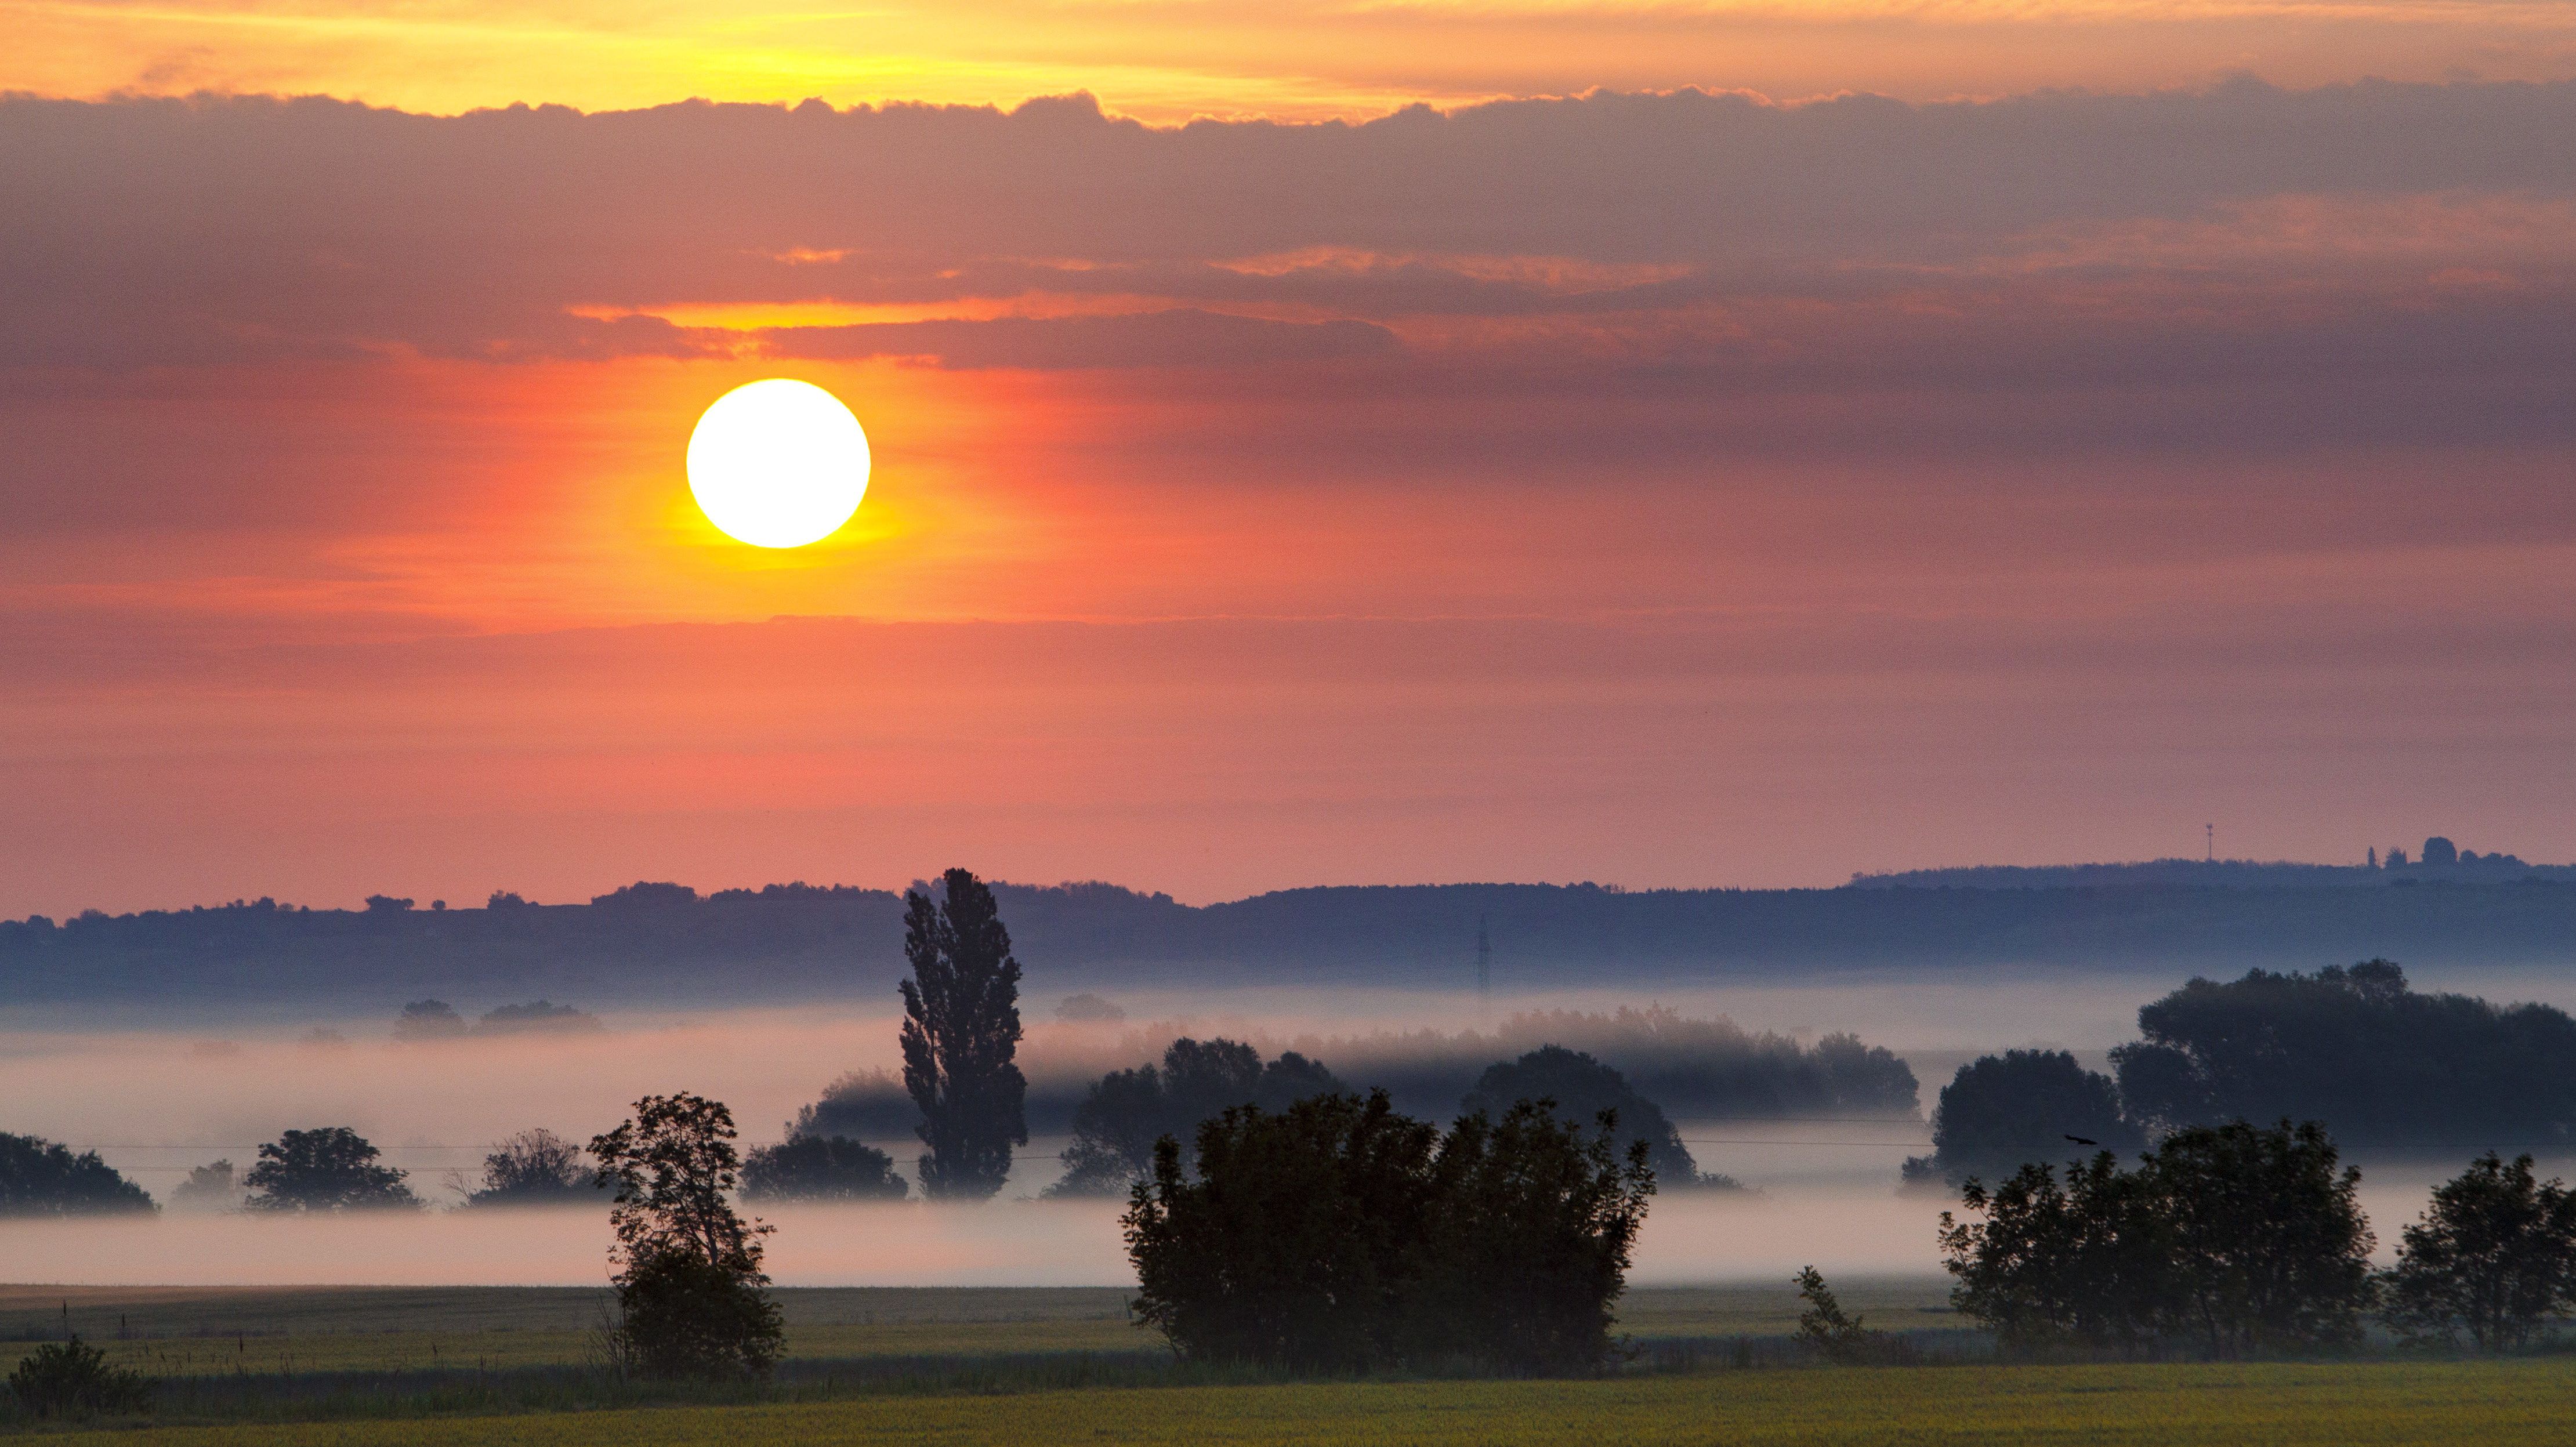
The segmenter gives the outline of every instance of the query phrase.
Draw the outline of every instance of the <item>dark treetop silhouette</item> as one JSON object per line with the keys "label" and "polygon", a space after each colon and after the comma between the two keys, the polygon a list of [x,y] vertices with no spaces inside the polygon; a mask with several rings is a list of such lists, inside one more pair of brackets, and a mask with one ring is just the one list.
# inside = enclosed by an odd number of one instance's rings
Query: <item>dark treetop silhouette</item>
{"label": "dark treetop silhouette", "polygon": [[417,1209],[423,1204],[406,1185],[406,1172],[376,1164],[381,1151],[348,1127],[284,1131],[278,1141],[258,1147],[259,1160],[242,1181],[252,1193],[244,1204],[255,1210],[314,1212],[378,1209]]}
{"label": "dark treetop silhouette", "polygon": [[154,1211],[150,1196],[104,1162],[94,1150],[76,1154],[59,1144],[37,1137],[0,1133],[0,1217],[71,1215]]}
{"label": "dark treetop silhouette", "polygon": [[1045,1192],[1050,1196],[1121,1195],[1150,1172],[1157,1140],[1168,1136],[1179,1143],[1184,1170],[1193,1165],[1199,1124],[1236,1105],[1256,1105],[1277,1114],[1304,1097],[1344,1092],[1343,1083],[1329,1070],[1292,1050],[1265,1064],[1255,1047],[1222,1038],[1201,1041],[1181,1036],[1167,1047],[1160,1063],[1109,1073],[1091,1085],[1073,1117],[1074,1140],[1066,1155],[1067,1173]]}

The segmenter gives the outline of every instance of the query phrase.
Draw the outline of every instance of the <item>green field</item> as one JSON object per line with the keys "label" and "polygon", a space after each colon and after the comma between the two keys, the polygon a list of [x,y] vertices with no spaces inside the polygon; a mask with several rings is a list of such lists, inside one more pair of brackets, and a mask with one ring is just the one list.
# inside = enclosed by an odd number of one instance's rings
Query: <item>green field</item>
{"label": "green field", "polygon": [[[561,1288],[149,1288],[0,1286],[0,1338],[57,1337],[66,1325],[128,1364],[155,1376],[512,1368],[579,1364],[608,1297],[604,1290]],[[1114,1288],[789,1288],[776,1292],[788,1325],[788,1355],[804,1359],[1152,1351],[1161,1340],[1128,1322],[1125,1290]],[[1801,1304],[1785,1281],[1776,1285],[1637,1289],[1623,1298],[1619,1329],[1642,1340],[1685,1340],[1779,1335],[1792,1329]],[[1942,1278],[1854,1279],[1840,1288],[1846,1303],[1888,1328],[1952,1327]]]}
{"label": "green field", "polygon": [[553,1447],[682,1447],[686,1444],[969,1443],[1552,1444],[1556,1443],[1901,1444],[2264,1444],[2358,1447],[2362,1445],[2576,1441],[2576,1362],[2552,1359],[2496,1363],[1784,1369],[1585,1382],[1446,1382],[1171,1388],[876,1399],[811,1405],[668,1408],[525,1416],[128,1430],[68,1435],[57,1441],[129,1447],[456,1447],[490,1443]]}
{"label": "green field", "polygon": [[[1115,1288],[782,1289],[791,1356],[776,1388],[665,1397],[604,1393],[583,1366],[603,1291],[535,1288],[0,1288],[0,1336],[55,1336],[67,1324],[167,1384],[166,1424],[81,1432],[34,1427],[47,1440],[147,1446],[554,1444],[1052,1443],[1792,1443],[2308,1444],[2576,1442],[2576,1358],[2231,1365],[2000,1366],[1975,1362],[1879,1369],[1779,1366],[1800,1302],[1785,1284],[1636,1289],[1623,1300],[1620,1329],[1638,1342],[1709,1346],[1677,1367],[1643,1360],[1618,1377],[1583,1381],[1440,1380],[1287,1384],[1176,1371],[1154,1337],[1127,1321],[1126,1292]],[[1843,1298],[1884,1328],[1955,1330],[1940,1278],[1844,1282]],[[1729,1344],[1768,1337],[1767,1366],[1740,1368]]]}

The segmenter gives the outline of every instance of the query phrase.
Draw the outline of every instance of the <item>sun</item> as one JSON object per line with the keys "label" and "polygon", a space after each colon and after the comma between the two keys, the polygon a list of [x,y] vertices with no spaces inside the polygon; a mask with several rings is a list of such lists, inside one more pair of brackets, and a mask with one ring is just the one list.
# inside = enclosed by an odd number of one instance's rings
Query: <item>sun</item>
{"label": "sun", "polygon": [[781,549],[805,546],[830,536],[848,521],[863,499],[870,472],[870,449],[864,432],[851,410],[824,388],[793,379],[767,379],[740,386],[717,399],[698,420],[687,450],[686,467],[693,496],[709,521],[731,538],[759,547]]}

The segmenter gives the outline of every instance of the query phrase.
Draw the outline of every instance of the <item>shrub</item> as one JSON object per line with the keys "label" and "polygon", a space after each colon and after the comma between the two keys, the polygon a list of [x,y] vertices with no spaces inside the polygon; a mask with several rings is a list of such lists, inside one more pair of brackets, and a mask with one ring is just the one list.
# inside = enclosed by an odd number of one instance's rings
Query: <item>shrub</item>
{"label": "shrub", "polygon": [[402,1009],[393,1028],[394,1039],[409,1042],[431,1041],[460,1038],[467,1034],[468,1028],[465,1021],[449,1003],[434,998],[409,1002]]}
{"label": "shrub", "polygon": [[1974,1177],[1964,1183],[1964,1207],[1986,1219],[1964,1224],[1945,1211],[1939,1238],[1954,1279],[1953,1305],[1991,1330],[2006,1353],[2030,1357],[2070,1348],[2131,1353],[2159,1342],[2179,1321],[2180,1300],[2166,1239],[2169,1225],[2144,1173],[2121,1171],[2110,1152],[2099,1152],[2089,1161],[2068,1163],[2063,1186],[2047,1163],[2025,1165],[1990,1192]]}
{"label": "shrub", "polygon": [[1168,1045],[1160,1064],[1109,1073],[1091,1087],[1073,1116],[1074,1139],[1066,1154],[1068,1170],[1045,1194],[1054,1197],[1122,1194],[1151,1171],[1155,1142],[1168,1135],[1180,1144],[1183,1170],[1193,1165],[1198,1124],[1233,1106],[1252,1104],[1276,1113],[1311,1095],[1340,1093],[1345,1087],[1330,1071],[1293,1051],[1265,1064],[1254,1047],[1218,1037],[1201,1042],[1184,1036]]}
{"label": "shrub", "polygon": [[1460,1103],[1461,1113],[1501,1114],[1515,1100],[1551,1100],[1562,1120],[1586,1123],[1610,1111],[1620,1123],[1619,1149],[1643,1143],[1660,1187],[1703,1185],[1731,1189],[1738,1183],[1722,1175],[1701,1176],[1695,1160],[1662,1110],[1631,1087],[1623,1073],[1587,1054],[1548,1044],[1515,1059],[1490,1066]]}
{"label": "shrub", "polygon": [[846,1137],[798,1135],[779,1144],[753,1149],[742,1168],[744,1200],[901,1200],[908,1194],[908,1183],[893,1171],[892,1158],[885,1152]]}
{"label": "shrub", "polygon": [[2338,1151],[2317,1122],[2262,1128],[2239,1122],[2178,1132],[2164,1139],[2144,1165],[2152,1183],[2148,1196],[2162,1208],[2168,1227],[2173,1269],[2184,1297],[2184,1308],[2213,1356],[2339,1348],[2358,1343],[2363,1333],[2362,1317],[2375,1297],[2368,1257],[2375,1241],[2357,1201],[2358,1168],[2338,1169]]}
{"label": "shrub", "polygon": [[543,999],[523,1004],[501,1006],[485,1013],[476,1023],[473,1033],[484,1036],[526,1034],[573,1034],[598,1032],[605,1028],[597,1018],[570,1005],[558,1005]]}
{"label": "shrub", "polygon": [[1798,1321],[1798,1343],[1836,1364],[1853,1365],[1902,1359],[1908,1355],[1901,1342],[1882,1332],[1867,1328],[1863,1317],[1846,1312],[1817,1269],[1810,1264],[1792,1279],[1806,1305]]}
{"label": "shrub", "polygon": [[139,1372],[110,1366],[103,1352],[73,1336],[67,1342],[42,1344],[12,1371],[7,1382],[22,1408],[40,1418],[79,1413],[139,1413],[151,1409],[151,1385]]}
{"label": "shrub", "polygon": [[2384,1278],[2385,1316],[2391,1325],[2408,1336],[2452,1341],[2464,1329],[2479,1348],[2492,1351],[2524,1347],[2548,1319],[2576,1307],[2576,1196],[2559,1181],[2537,1182],[2529,1154],[2508,1165],[2491,1151],[2456,1178],[2438,1187],[2420,1223],[2404,1227],[2398,1265]]}
{"label": "shrub", "polygon": [[2128,1349],[2189,1344],[2214,1357],[2341,1348],[2356,1342],[2374,1290],[2367,1262],[2373,1239],[2357,1203],[2358,1170],[2339,1170],[2336,1148],[2315,1123],[2262,1129],[2242,1123],[2176,1132],[2129,1173],[2107,1151],[2070,1168],[2063,1188],[2045,1163],[2026,1166],[1991,1194],[1973,1177],[1964,1186],[1965,1206],[1984,1221],[1962,1222],[1943,1212],[1940,1236],[1959,1309],[1993,1330],[2007,1351],[2032,1355],[2059,1346]]}
{"label": "shrub", "polygon": [[2008,1177],[2025,1164],[2077,1160],[2095,1149],[2132,1150],[2144,1144],[2141,1132],[2122,1117],[2120,1094],[2109,1077],[2085,1069],[2066,1051],[2010,1050],[2000,1056],[1985,1056],[1963,1066],[1942,1090],[1931,1122],[1934,1154],[1906,1161],[1903,1174],[1909,1182],[1926,1185],[1938,1180],[1956,1186],[1972,1176],[1993,1179]]}
{"label": "shrub", "polygon": [[1437,1194],[1429,1228],[1428,1290],[1421,1295],[1435,1315],[1415,1322],[1416,1356],[1455,1354],[1482,1358],[1519,1372],[1563,1372],[1598,1367],[1610,1355],[1612,1314],[1655,1181],[1647,1142],[1633,1140],[1622,1153],[1616,1113],[1600,1111],[1589,1139],[1547,1099],[1517,1101],[1490,1129],[1481,1110],[1457,1121],[1441,1143],[1433,1184]]}
{"label": "shrub", "polygon": [[923,1120],[920,1111],[901,1080],[889,1071],[847,1072],[825,1088],[819,1100],[800,1109],[783,1133],[788,1136],[842,1136],[862,1140],[883,1140],[914,1136]]}
{"label": "shrub", "polygon": [[1262,1363],[1306,1371],[1356,1371],[1466,1357],[1533,1372],[1590,1369],[1608,1356],[1609,1306],[1619,1292],[1653,1179],[1642,1143],[1621,1164],[1610,1149],[1616,1122],[1604,1118],[1594,1139],[1555,1119],[1550,1102],[1518,1102],[1498,1126],[1479,1114],[1461,1119],[1445,1137],[1429,1124],[1395,1113],[1383,1091],[1362,1100],[1343,1094],[1308,1098],[1277,1114],[1240,1105],[1200,1125],[1195,1180],[1184,1176],[1177,1140],[1158,1142],[1153,1178],[1136,1185],[1123,1223],[1141,1287],[1135,1311],[1191,1360]]}
{"label": "shrub", "polygon": [[497,1142],[485,1159],[480,1185],[465,1195],[463,1205],[473,1207],[556,1205],[599,1202],[605,1189],[583,1160],[580,1147],[550,1131],[536,1127]]}
{"label": "shrub", "polygon": [[219,1159],[209,1164],[191,1168],[187,1177],[172,1188],[169,1205],[174,1209],[193,1211],[226,1211],[240,1209],[243,1199],[243,1188],[229,1159]]}

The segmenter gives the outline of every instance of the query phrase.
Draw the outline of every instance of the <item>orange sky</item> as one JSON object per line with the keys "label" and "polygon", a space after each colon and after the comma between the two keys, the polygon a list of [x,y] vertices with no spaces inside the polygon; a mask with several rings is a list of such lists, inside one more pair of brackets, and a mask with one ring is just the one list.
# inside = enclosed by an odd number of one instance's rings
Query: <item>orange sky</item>
{"label": "orange sky", "polygon": [[[2184,853],[2212,819],[2233,852],[2338,859],[2435,832],[2540,859],[2576,858],[2567,689],[2576,336],[2576,6],[1104,6],[776,8],[1,4],[0,194],[10,333],[0,340],[0,815],[0,914],[275,896],[576,899],[633,879],[900,883],[954,861],[1026,881],[1098,876],[1199,900],[1310,882],[1593,878],[1637,885],[1834,883],[1854,869]],[[726,541],[690,505],[679,458],[699,408],[766,374],[830,386],[869,427],[878,470],[844,534],[785,555]],[[807,97],[962,106],[455,114],[519,100],[601,108]],[[1289,119],[1144,129],[1197,114]],[[195,91],[339,96],[289,105]]]}
{"label": "orange sky", "polygon": [[240,91],[327,94],[438,114],[523,101],[618,109],[698,96],[721,100],[988,103],[1088,89],[1118,112],[1156,121],[1254,115],[1301,119],[1374,115],[1418,99],[1439,104],[1594,88],[1746,87],[1785,99],[1859,89],[1912,98],[2013,94],[2051,86],[2135,91],[2251,72],[2279,84],[2312,85],[2376,76],[2405,80],[2563,78],[2576,61],[2576,6],[2562,0],[2142,3],[2137,0],[1960,0],[1931,4],[1875,0],[1421,0],[1360,4],[1337,0],[980,0],[976,3],[770,3],[429,0],[397,5],[223,0],[12,0],[0,6],[0,27],[20,39],[0,60],[0,87],[58,95]]}

